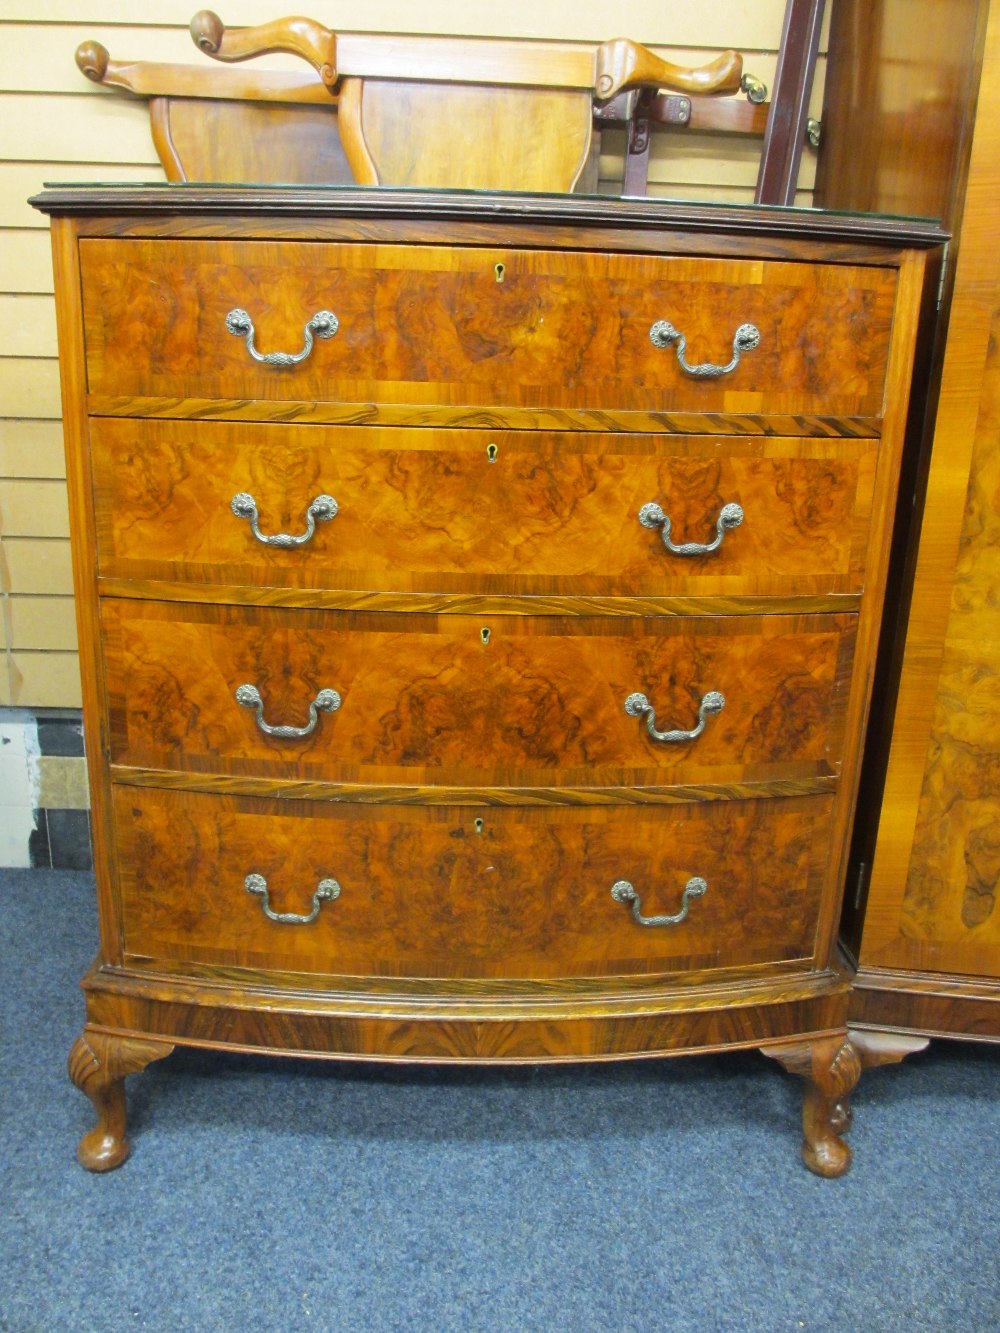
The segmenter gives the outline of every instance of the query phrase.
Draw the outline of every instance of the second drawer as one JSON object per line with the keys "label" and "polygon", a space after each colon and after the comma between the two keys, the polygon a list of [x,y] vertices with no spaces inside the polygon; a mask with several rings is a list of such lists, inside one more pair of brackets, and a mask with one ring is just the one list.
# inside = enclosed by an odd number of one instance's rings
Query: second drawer
{"label": "second drawer", "polygon": [[[107,599],[103,604],[112,760],[120,765],[350,783],[470,786],[618,786],[807,779],[837,772],[856,621],[849,615],[742,617],[529,617],[316,612],[254,607],[166,604]],[[660,740],[650,730],[696,734]]]}

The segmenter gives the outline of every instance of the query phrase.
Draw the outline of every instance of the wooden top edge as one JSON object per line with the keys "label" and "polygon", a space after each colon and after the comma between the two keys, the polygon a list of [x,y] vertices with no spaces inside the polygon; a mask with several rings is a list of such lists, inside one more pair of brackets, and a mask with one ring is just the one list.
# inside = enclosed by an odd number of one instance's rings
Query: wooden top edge
{"label": "wooden top edge", "polygon": [[869,242],[898,246],[932,247],[943,244],[950,236],[933,220],[754,205],[724,205],[681,201],[590,196],[418,190],[345,186],[232,185],[171,183],[143,185],[115,184],[47,184],[43,192],[30,198],[31,205],[52,216],[200,214],[226,216],[255,214],[304,218],[378,216],[385,218],[435,218],[462,221],[525,221],[545,223],[629,226],[639,229],[683,228],[701,232]]}

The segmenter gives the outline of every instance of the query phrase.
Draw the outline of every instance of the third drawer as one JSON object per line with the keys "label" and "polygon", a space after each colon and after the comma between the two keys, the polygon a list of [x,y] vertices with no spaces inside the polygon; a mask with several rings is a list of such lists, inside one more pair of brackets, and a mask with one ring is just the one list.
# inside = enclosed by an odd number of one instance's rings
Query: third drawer
{"label": "third drawer", "polygon": [[[851,615],[654,617],[421,615],[103,600],[112,762],[139,767],[345,783],[475,786],[617,786],[813,779],[838,772],[857,620]],[[667,741],[651,735],[655,731],[683,733]]]}

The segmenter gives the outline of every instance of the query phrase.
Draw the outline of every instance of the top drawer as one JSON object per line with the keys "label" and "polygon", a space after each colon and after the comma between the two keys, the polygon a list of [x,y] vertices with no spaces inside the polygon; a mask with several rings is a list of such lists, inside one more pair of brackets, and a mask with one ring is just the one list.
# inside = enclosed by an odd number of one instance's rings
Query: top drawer
{"label": "top drawer", "polygon": [[[360,244],[201,240],[83,239],[80,244],[89,391],[99,395],[233,400],[333,402],[471,408],[880,416],[896,282],[893,268],[575,252]],[[318,312],[333,312],[339,327],[295,364],[262,364],[226,325],[231,311],[246,312],[259,354],[303,352],[306,325]],[[724,374],[695,375],[677,359],[678,343],[654,346],[650,330],[664,321],[684,336],[686,365],[724,367],[734,360],[734,335],[743,324],[756,326],[760,341]]]}

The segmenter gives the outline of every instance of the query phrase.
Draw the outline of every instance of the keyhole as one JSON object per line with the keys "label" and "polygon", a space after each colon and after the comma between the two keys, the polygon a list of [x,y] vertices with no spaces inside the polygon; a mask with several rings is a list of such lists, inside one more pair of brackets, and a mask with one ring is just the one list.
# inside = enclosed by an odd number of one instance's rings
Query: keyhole
{"label": "keyhole", "polygon": [[482,627],[480,633],[481,641],[483,645],[488,645],[490,641],[491,633],[490,629],[487,627]]}
{"label": "keyhole", "polygon": [[485,826],[483,818],[476,818],[474,821],[474,829],[477,834],[482,834]]}
{"label": "keyhole", "polygon": [[497,460],[498,452],[498,446],[494,443],[490,443],[487,447],[487,457],[489,462],[493,463]]}
{"label": "keyhole", "polygon": [[503,283],[505,276],[505,266],[502,262],[495,264],[495,274],[497,283]]}

